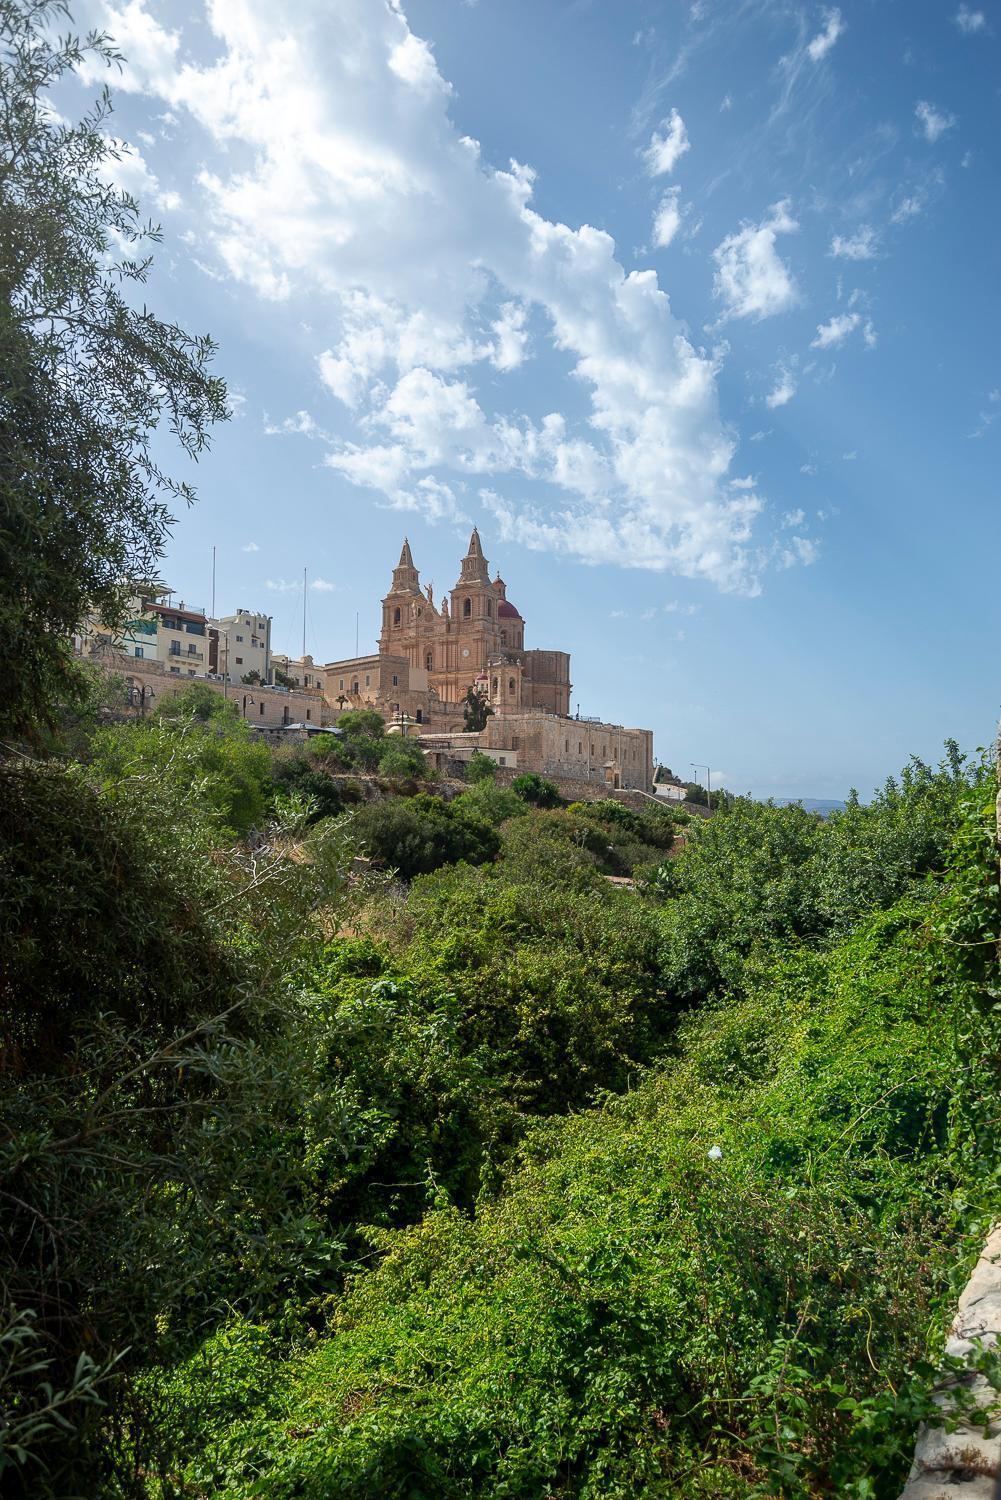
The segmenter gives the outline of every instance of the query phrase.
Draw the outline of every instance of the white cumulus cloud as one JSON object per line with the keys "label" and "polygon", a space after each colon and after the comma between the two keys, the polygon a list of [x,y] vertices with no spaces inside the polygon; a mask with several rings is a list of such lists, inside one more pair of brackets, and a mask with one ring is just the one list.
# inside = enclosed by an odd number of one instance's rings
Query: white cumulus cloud
{"label": "white cumulus cloud", "polygon": [[[665,570],[753,594],[770,545],[762,537],[764,502],[757,490],[730,490],[727,480],[737,438],[719,410],[717,354],[694,343],[652,270],[626,271],[607,232],[550,220],[533,205],[534,172],[517,161],[495,166],[451,120],[452,92],[427,44],[410,29],[401,0],[299,0],[294,28],[273,0],[213,0],[207,11],[212,57],[200,64],[186,34],[163,28],[145,0],[80,0],[132,57],[119,86],[145,91],[189,131],[204,167],[192,189],[199,209],[200,251],[230,280],[260,298],[289,304],[289,318],[309,324],[322,385],[340,405],[337,439],[321,431],[331,472],[378,495],[379,502],[446,520],[461,515],[463,494],[477,493],[503,538],[592,562]],[[776,237],[797,227],[783,202],[758,225],[746,225],[716,250],[717,292],[727,317],[766,317],[797,300],[792,276],[775,251]],[[528,415],[517,406],[517,376],[497,383],[493,371],[511,372],[545,346],[560,356],[547,416]],[[674,109],[644,154],[654,177],[671,173],[689,146],[684,122]]]}
{"label": "white cumulus cloud", "polygon": [[744,224],[741,229],[723,240],[713,253],[717,268],[714,284],[714,295],[724,303],[723,319],[749,317],[758,320],[786,311],[797,303],[799,294],[791,271],[776,250],[777,235],[795,232],[800,227],[791,215],[788,199],[774,204],[760,224]]}

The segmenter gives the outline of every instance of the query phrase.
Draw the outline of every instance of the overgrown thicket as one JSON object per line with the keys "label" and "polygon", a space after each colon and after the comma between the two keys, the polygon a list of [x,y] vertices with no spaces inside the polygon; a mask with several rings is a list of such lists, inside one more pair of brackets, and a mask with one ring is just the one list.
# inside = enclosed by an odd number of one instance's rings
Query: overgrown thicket
{"label": "overgrown thicket", "polygon": [[[743,802],[698,827],[671,868],[666,899],[586,889],[500,861],[488,869],[461,868],[416,880],[405,899],[384,895],[379,944],[333,944],[324,986],[358,1030],[371,1033],[369,1096],[400,1098],[400,1127],[385,1164],[399,1196],[360,1202],[379,1264],[355,1273],[319,1332],[291,1342],[263,1320],[232,1319],[183,1364],[149,1379],[178,1439],[173,1484],[215,1494],[313,1497],[430,1494],[446,1496],[896,1496],[906,1467],[965,1260],[996,1208],[999,1181],[992,1136],[1000,1100],[994,1007],[998,905],[992,771],[962,766],[953,751],[939,772],[917,764],[872,802],[826,824]],[[640,1045],[654,1065],[622,1074],[631,995],[643,988],[661,1035]],[[410,1227],[386,1227],[417,1183],[409,1143],[429,1166],[425,1208]],[[443,1058],[461,1055],[469,1038],[482,1073],[449,1076],[455,1109],[441,1114]],[[712,906],[717,922],[699,927],[692,966],[679,962],[678,933],[687,913]],[[513,1146],[478,1170],[468,1148],[499,1128]],[[696,975],[706,963],[732,987],[691,1004]],[[747,862],[758,859],[768,923],[746,898]],[[574,1113],[583,1058],[593,1063],[581,1092],[616,1089],[593,1108]],[[398,1068],[409,1047],[428,1058],[422,1078]],[[570,967],[572,996],[559,1000],[561,958]],[[794,920],[804,911],[827,913],[797,934]],[[604,1054],[591,1054],[586,1027],[605,1037]]]}
{"label": "overgrown thicket", "polygon": [[64,126],[46,105],[46,90],[103,41],[52,40],[63,7],[45,0],[0,0],[0,419],[5,677],[0,778],[0,1480],[4,1495],[154,1500],[196,1495],[329,1497],[442,1496],[887,1497],[896,1495],[964,1261],[999,1204],[998,888],[991,767],[948,753],[938,770],[915,762],[873,798],[824,823],[804,812],[721,798],[707,822],[607,803],[563,805],[553,785],[530,774],[503,788],[481,754],[460,794],[435,782],[419,749],[365,711],[341,716],[342,737],[271,752],[216,693],[195,685],[137,721],[101,674],[71,673],[64,637],[91,605],[111,615],[132,569],[157,562],[173,486],[153,464],[146,439],[161,414],[194,454],[224,397],[206,370],[212,346],[135,311],[119,287],[146,277],[146,260],[109,265],[109,242],[140,236],[137,206],[101,184],[108,99],[78,126]]}
{"label": "overgrown thicket", "polygon": [[[11,757],[0,768],[4,1125],[0,1153],[4,1462],[12,1493],[362,1495],[893,1495],[956,1284],[956,1247],[977,1234],[998,1201],[992,1139],[999,1100],[993,1016],[997,903],[990,768],[962,763],[953,746],[938,771],[915,762],[871,802],[828,821],[738,800],[679,833],[671,815],[604,804],[541,809],[482,778],[458,797],[392,796],[327,818],[275,774],[288,755],[263,749],[225,701],[192,691],[153,718],[73,732],[78,759]],[[436,868],[399,880],[413,832]],[[634,889],[609,884],[611,869],[642,872]],[[363,835],[378,825],[388,842],[375,859]],[[395,863],[387,828],[405,831]]]}

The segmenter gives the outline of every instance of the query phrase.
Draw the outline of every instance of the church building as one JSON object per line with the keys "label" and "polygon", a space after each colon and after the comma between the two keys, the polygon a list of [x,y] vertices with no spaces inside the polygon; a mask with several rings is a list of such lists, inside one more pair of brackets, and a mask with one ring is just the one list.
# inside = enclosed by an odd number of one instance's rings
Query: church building
{"label": "church building", "polygon": [[473,530],[455,587],[436,605],[431,587],[422,590],[408,541],[404,541],[399,563],[393,571],[392,587],[382,602],[382,628],[379,645],[380,655],[405,659],[411,668],[426,672],[428,689],[441,705],[461,705],[470,686],[484,690],[495,712],[536,708],[562,716],[569,715],[571,685],[569,653],[524,649],[525,622],[516,606],[507,599],[506,586],[499,573],[491,582],[478,531]]}
{"label": "church building", "polygon": [[[442,758],[466,759],[477,747],[505,766],[609,786],[652,789],[652,736],[650,731],[570,718],[570,656],[566,651],[525,648],[525,622],[499,573],[491,580],[478,531],[474,528],[454,587],[437,602],[431,585],[423,587],[406,538],[388,592],[382,600],[382,623],[377,653],[328,663],[323,669],[325,699],[334,710],[373,706],[390,722],[413,723],[426,749]],[[480,734],[465,732],[463,711],[469,689],[486,699],[492,712]]]}

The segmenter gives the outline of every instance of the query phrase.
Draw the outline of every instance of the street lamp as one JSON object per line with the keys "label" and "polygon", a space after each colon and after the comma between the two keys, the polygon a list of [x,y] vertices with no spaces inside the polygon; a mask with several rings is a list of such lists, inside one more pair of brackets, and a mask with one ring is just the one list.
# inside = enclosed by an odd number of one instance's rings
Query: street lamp
{"label": "street lamp", "polygon": [[[707,763],[705,767],[707,774],[707,803],[710,814],[712,809],[711,800],[711,772],[710,767]],[[689,763],[695,770],[701,770],[704,763]]]}
{"label": "street lamp", "polygon": [[140,709],[141,714],[145,718],[147,700],[151,700],[155,695],[155,691],[152,687],[132,681],[129,685],[129,697],[131,706]]}

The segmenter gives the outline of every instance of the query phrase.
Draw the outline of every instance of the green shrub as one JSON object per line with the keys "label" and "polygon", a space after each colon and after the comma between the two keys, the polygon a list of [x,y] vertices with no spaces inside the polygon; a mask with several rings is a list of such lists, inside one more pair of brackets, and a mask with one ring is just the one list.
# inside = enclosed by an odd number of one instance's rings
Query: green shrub
{"label": "green shrub", "polygon": [[498,829],[507,819],[524,815],[529,811],[525,803],[511,789],[496,786],[490,780],[480,780],[453,800],[452,807],[465,818],[473,818],[487,823]]}
{"label": "green shrub", "polygon": [[[390,911],[384,935],[398,969],[434,991],[450,990],[457,997],[464,1035],[472,1046],[485,1048],[493,1073],[505,1079],[505,1094],[524,1112],[551,1113],[586,1104],[598,1089],[623,1088],[641,1063],[651,1060],[670,1034],[676,1016],[661,984],[659,934],[655,915],[627,896],[603,886],[600,895],[523,875],[514,883],[507,880],[507,859],[496,866],[444,870],[414,882],[402,912]],[[506,828],[529,823],[521,817]]]}
{"label": "green shrub", "polygon": [[498,767],[496,762],[492,757],[475,748],[466,767],[466,775],[468,780],[475,785],[482,782],[491,782],[495,779]]}
{"label": "green shrub", "polygon": [[478,864],[494,858],[500,845],[497,835],[489,825],[478,820],[465,818],[442,799],[424,793],[409,799],[394,798],[371,803],[359,809],[351,816],[351,834],[378,864],[408,880],[415,876],[461,860]]}
{"label": "green shrub", "polygon": [[275,789],[283,795],[295,794],[309,799],[311,804],[310,823],[324,818],[337,816],[344,810],[346,799],[329,773],[321,768],[327,757],[316,758],[310,752],[311,747],[288,746],[278,748],[273,755],[271,766],[271,778]]}
{"label": "green shrub", "polygon": [[563,801],[555,784],[536,773],[524,773],[514,778],[510,788],[523,800],[535,806],[543,808],[555,808],[561,806]]}
{"label": "green shrub", "polygon": [[249,727],[219,695],[206,690],[211,695],[192,705],[191,699],[175,711],[163,712],[155,719],[141,720],[106,728],[95,734],[90,747],[92,769],[109,787],[127,781],[172,789],[179,810],[193,811],[196,807],[224,839],[247,834],[265,815],[272,760],[266,746],[255,739]]}
{"label": "green shrub", "polygon": [[429,767],[426,757],[416,741],[400,736],[387,737],[380,752],[378,763],[378,768],[382,775],[392,778],[426,780],[429,775]]}

